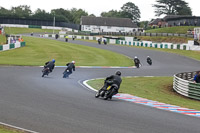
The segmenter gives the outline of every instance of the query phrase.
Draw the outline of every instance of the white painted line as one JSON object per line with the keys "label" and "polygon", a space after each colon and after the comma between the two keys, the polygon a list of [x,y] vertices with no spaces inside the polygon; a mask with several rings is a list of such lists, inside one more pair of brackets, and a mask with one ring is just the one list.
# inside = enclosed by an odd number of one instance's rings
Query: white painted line
{"label": "white painted line", "polygon": [[[82,82],[84,83],[83,84],[88,88],[96,92],[97,92],[97,90],[93,88],[89,85],[86,83],[91,80],[86,80]],[[93,80],[95,80],[94,78]]]}
{"label": "white painted line", "polygon": [[29,130],[15,126],[4,123],[0,122],[0,125],[8,127],[19,130],[24,131],[28,133],[40,133],[38,132],[37,132]]}
{"label": "white painted line", "polygon": [[[86,87],[86,88],[94,91],[96,92],[99,91],[95,89],[86,83],[89,81],[100,79],[105,79],[103,78],[97,78],[93,79],[90,79],[83,81],[83,85],[80,80],[78,82],[81,86]],[[154,76],[127,76],[124,78],[131,78],[144,77],[156,77]]]}

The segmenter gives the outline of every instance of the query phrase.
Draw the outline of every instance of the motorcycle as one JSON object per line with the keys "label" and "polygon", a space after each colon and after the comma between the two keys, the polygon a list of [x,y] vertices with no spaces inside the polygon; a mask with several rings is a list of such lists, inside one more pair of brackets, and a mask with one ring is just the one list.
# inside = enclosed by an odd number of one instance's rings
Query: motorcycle
{"label": "motorcycle", "polygon": [[150,65],[152,65],[152,61],[151,60],[147,60],[147,63]]}
{"label": "motorcycle", "polygon": [[101,40],[99,38],[98,40],[98,44],[101,44]]}
{"label": "motorcycle", "polygon": [[103,42],[104,42],[104,45],[108,44],[107,43],[105,39]]}
{"label": "motorcycle", "polygon": [[136,68],[140,68],[142,66],[141,63],[135,63]]}
{"label": "motorcycle", "polygon": [[118,86],[115,84],[111,84],[113,85],[107,85],[109,86],[105,89],[102,89],[98,91],[95,95],[95,98],[98,98],[100,96],[105,100],[109,99],[108,98],[112,99],[112,96],[116,94],[117,94],[118,90]]}
{"label": "motorcycle", "polygon": [[139,63],[135,63],[136,68],[139,68]]}
{"label": "motorcycle", "polygon": [[47,77],[50,72],[49,68],[47,67],[48,68],[44,68],[42,71],[43,74],[42,75],[43,78],[46,74],[47,75]]}
{"label": "motorcycle", "polygon": [[57,33],[55,36],[55,39],[58,39],[59,35]]}

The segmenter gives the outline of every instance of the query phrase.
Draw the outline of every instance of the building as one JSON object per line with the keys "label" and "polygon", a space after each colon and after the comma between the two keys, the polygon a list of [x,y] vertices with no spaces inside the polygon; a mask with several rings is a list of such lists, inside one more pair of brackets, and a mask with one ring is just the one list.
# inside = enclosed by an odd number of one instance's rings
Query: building
{"label": "building", "polygon": [[158,19],[155,19],[148,23],[148,25],[152,27],[152,28],[161,27],[165,26],[166,22],[162,19],[160,18],[156,18]]}
{"label": "building", "polygon": [[133,23],[131,19],[127,18],[118,18],[102,17],[92,17],[84,16],[82,17],[81,18],[81,31],[87,31],[95,33],[102,32],[133,32],[138,30],[137,25]]}
{"label": "building", "polygon": [[200,26],[200,17],[198,16],[182,15],[169,15],[163,18],[163,19],[168,25],[169,26]]}
{"label": "building", "polygon": [[169,16],[165,16],[164,18],[158,18],[154,20],[149,23],[149,26],[154,27],[164,27],[179,26],[200,26],[200,17],[187,15],[167,15]]}

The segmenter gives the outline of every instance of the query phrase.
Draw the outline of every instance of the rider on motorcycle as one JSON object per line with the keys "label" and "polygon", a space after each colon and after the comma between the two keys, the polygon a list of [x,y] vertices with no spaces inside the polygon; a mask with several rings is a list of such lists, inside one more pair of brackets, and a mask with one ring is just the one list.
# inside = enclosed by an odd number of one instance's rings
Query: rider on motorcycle
{"label": "rider on motorcycle", "polygon": [[104,39],[103,41],[106,46],[107,42],[107,41]]}
{"label": "rider on motorcycle", "polygon": [[75,61],[70,62],[72,63],[67,63],[66,65],[67,67],[63,73],[63,78],[65,78],[69,77],[70,74],[72,74],[72,70],[75,71]]}
{"label": "rider on motorcycle", "polygon": [[150,66],[152,63],[152,61],[150,57],[148,55],[147,58],[147,62]]}
{"label": "rider on motorcycle", "polygon": [[137,57],[136,55],[134,58],[134,62],[137,68],[139,67],[140,61]]}
{"label": "rider on motorcycle", "polygon": [[101,38],[98,39],[98,44],[101,44]]}
{"label": "rider on motorcycle", "polygon": [[117,94],[120,87],[120,85],[122,81],[121,77],[121,73],[122,72],[118,71],[114,74],[116,75],[112,75],[108,77],[107,77],[104,83],[104,86],[98,91],[101,92],[102,90],[106,90],[108,86],[110,86],[114,84],[117,85],[117,90],[116,94]]}
{"label": "rider on motorcycle", "polygon": [[51,59],[53,60],[51,61],[46,62],[44,68],[49,68],[49,71],[52,72],[54,68],[55,64],[55,59]]}

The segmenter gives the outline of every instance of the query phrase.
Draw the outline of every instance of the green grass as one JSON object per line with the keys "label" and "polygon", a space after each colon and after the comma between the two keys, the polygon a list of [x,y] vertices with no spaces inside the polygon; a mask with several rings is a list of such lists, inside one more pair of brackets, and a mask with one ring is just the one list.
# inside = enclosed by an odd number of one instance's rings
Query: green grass
{"label": "green grass", "polygon": [[[5,27],[5,33],[8,34],[18,34],[29,33],[33,33],[31,32],[36,33],[45,33],[45,32],[49,33],[53,33],[53,30],[47,29],[32,28],[15,28],[11,27],[13,28]],[[54,30],[54,33],[58,33],[60,31],[58,30]]]}
{"label": "green grass", "polygon": [[0,124],[0,133],[26,133],[18,130],[16,130],[2,126]]}
{"label": "green grass", "polygon": [[174,27],[170,27],[160,28],[148,30],[145,32],[150,33],[173,33],[182,34],[186,34],[189,29],[193,30],[195,27],[196,26],[176,26]]}
{"label": "green grass", "polygon": [[0,45],[6,44],[6,37],[4,35],[0,35]]}
{"label": "green grass", "polygon": [[158,37],[150,36],[152,37],[148,36],[140,36],[136,37],[140,39],[140,40],[149,41],[162,43],[161,42],[177,43],[180,44],[184,43],[188,43],[188,40],[193,40],[193,38],[181,37],[170,37],[156,36]]}
{"label": "green grass", "polygon": [[27,37],[23,37],[26,43],[26,46],[21,48],[16,49],[2,52],[0,52],[0,60],[1,60],[0,64],[3,65],[18,65],[33,66],[44,65],[44,61],[45,62],[52,59],[56,59],[56,65],[64,65],[68,62],[70,62],[74,59],[76,61],[76,65],[87,66],[133,66],[133,61],[127,57],[117,53],[112,52],[107,50],[103,50],[91,47],[90,47],[62,42],[53,40],[37,38]]}
{"label": "green grass", "polygon": [[[200,110],[200,101],[199,101],[184,97],[173,91],[172,87],[173,79],[172,77],[134,77],[132,78],[122,78],[122,83],[119,92],[122,93],[130,94],[136,96],[137,96],[151,100],[157,101],[169,104],[177,105],[183,107]],[[96,80],[92,80],[87,83],[96,89],[97,89],[101,88],[103,85],[104,79],[100,79]]]}

